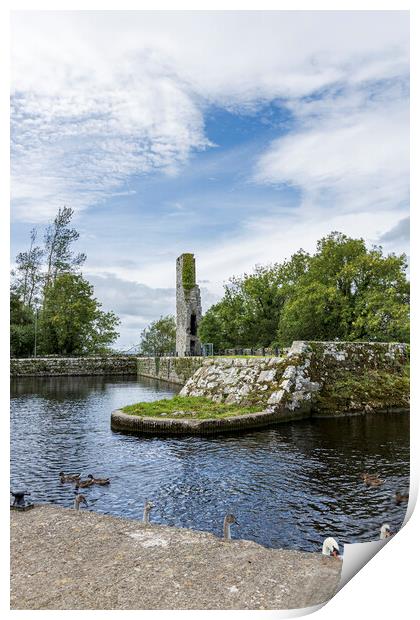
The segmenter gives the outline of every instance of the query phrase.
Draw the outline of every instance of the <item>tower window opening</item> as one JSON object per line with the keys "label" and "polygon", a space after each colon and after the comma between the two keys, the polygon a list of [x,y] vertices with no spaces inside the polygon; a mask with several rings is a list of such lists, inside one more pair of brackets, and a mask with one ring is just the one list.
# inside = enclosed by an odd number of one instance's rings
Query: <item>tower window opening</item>
{"label": "tower window opening", "polygon": [[191,315],[190,326],[190,333],[192,336],[196,336],[197,334],[197,322],[196,315],[194,314]]}

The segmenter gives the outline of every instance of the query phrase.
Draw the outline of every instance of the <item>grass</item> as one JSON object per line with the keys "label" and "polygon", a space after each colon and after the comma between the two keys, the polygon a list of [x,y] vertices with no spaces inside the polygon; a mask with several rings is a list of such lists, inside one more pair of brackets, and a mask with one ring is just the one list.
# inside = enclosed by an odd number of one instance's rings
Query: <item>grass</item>
{"label": "grass", "polygon": [[261,406],[250,406],[246,407],[235,404],[216,403],[209,399],[204,397],[178,396],[172,398],[149,402],[142,402],[126,406],[121,409],[126,414],[142,416],[158,417],[198,419],[221,418],[258,412],[262,410]]}

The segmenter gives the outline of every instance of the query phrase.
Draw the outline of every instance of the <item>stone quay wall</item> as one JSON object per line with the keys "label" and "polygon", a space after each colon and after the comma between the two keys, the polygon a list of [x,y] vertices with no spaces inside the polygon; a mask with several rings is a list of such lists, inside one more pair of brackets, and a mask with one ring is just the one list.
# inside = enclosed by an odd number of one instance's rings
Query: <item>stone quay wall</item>
{"label": "stone quay wall", "polygon": [[31,376],[77,376],[100,375],[135,375],[137,372],[137,358],[134,356],[97,356],[93,357],[79,357],[75,358],[55,357],[47,357],[27,358],[23,359],[13,358],[10,361],[10,373],[12,377]]}
{"label": "stone quay wall", "polygon": [[186,382],[203,364],[207,358],[199,356],[192,357],[137,357],[137,375],[163,380],[183,386]]}
{"label": "stone quay wall", "polygon": [[182,386],[202,364],[206,358],[198,357],[179,358],[175,357],[141,357],[125,355],[127,356],[63,357],[11,358],[10,363],[10,373],[12,377],[31,376],[57,376],[120,375],[129,374],[164,380]]}
{"label": "stone quay wall", "polygon": [[[260,405],[262,411],[273,413],[295,412],[301,416],[305,412],[309,414],[314,411],[320,395],[324,393],[326,387],[333,385],[338,376],[359,377],[369,371],[383,371],[395,376],[401,376],[408,361],[408,346],[400,343],[303,342],[296,340],[282,357],[219,358],[206,358],[199,369],[190,377],[180,392],[180,396],[202,396],[210,398],[215,402],[234,403],[245,406],[250,405]],[[398,403],[402,409],[406,404],[408,396],[404,391]],[[384,395],[384,403],[379,396],[377,406],[384,409],[389,407]]]}

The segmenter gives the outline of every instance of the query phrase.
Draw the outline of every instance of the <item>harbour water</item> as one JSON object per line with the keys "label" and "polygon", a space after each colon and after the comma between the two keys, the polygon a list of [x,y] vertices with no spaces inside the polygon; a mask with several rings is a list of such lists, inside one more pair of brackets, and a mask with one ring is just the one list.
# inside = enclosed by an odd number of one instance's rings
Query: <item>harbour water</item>
{"label": "harbour water", "polygon": [[[409,481],[409,413],[372,414],[346,418],[308,420],[280,425],[274,428],[227,436],[168,438],[138,437],[110,431],[110,414],[115,408],[135,402],[169,397],[178,390],[175,386],[152,380],[115,377],[32,377],[11,379],[11,487],[30,490],[33,501],[71,507],[73,502],[73,485],[60,483],[58,474],[61,470],[112,478],[109,487],[89,487],[85,493],[92,511],[141,520],[145,498],[151,499],[155,505],[151,515],[152,522],[209,531],[220,536],[224,514],[229,511],[235,513],[239,525],[232,529],[232,537],[252,540],[269,547],[318,551],[325,536],[334,536],[341,544],[378,539],[381,523],[388,522],[395,531],[401,527],[407,505],[396,506],[393,497],[396,490],[406,491]],[[380,487],[366,487],[359,478],[364,471],[377,474],[385,481]]]}

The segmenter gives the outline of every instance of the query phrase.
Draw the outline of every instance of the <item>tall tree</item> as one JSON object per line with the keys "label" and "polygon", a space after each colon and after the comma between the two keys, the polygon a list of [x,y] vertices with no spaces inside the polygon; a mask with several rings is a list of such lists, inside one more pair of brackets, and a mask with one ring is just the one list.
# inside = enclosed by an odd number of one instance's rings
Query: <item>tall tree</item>
{"label": "tall tree", "polygon": [[406,276],[406,255],[383,255],[382,248],[378,247],[368,250],[363,239],[354,239],[338,232],[333,232],[318,242],[316,253],[311,258],[308,268],[293,288],[280,316],[278,335],[279,343],[286,344],[295,339],[329,340],[336,339],[344,340],[409,341],[409,283]]}
{"label": "tall tree", "polygon": [[307,268],[309,259],[307,252],[299,251],[288,260],[281,263],[268,266],[257,266],[253,273],[231,278],[225,288],[224,296],[222,300],[210,308],[204,316],[199,327],[200,341],[213,343],[215,350],[237,347],[244,347],[269,346],[275,339],[280,315],[292,288]]}
{"label": "tall tree", "polygon": [[271,344],[288,345],[294,340],[329,340],[337,338],[343,340],[389,340],[409,341],[409,283],[406,276],[406,256],[384,255],[381,248],[377,247],[368,250],[363,239],[354,239],[336,231],[318,241],[316,253],[312,256],[301,250],[282,263],[266,267],[257,267],[253,273],[231,279],[226,286],[223,298],[206,312],[199,326],[199,334],[202,342],[212,342],[216,351],[225,348],[267,346]]}
{"label": "tall tree", "polygon": [[105,352],[118,336],[116,328],[120,321],[113,312],[105,312],[101,310],[101,305],[93,296],[93,286],[79,274],[64,273],[56,275],[55,279],[45,290],[44,304],[41,311],[39,328],[40,336],[40,352],[47,354],[51,353],[66,354],[84,354]]}
{"label": "tall tree", "polygon": [[15,289],[19,294],[23,304],[32,308],[37,299],[37,297],[43,277],[42,270],[42,263],[44,255],[43,249],[35,244],[37,235],[36,229],[32,229],[30,233],[30,246],[28,251],[20,252],[16,258],[16,269],[13,274],[15,277]]}
{"label": "tall tree", "polygon": [[173,316],[167,315],[169,316],[162,316],[157,320],[152,322],[148,327],[143,330],[141,334],[140,353],[147,355],[156,356],[173,352],[175,350],[176,338],[176,324]]}
{"label": "tall tree", "polygon": [[58,213],[54,220],[53,224],[48,226],[44,235],[46,263],[45,286],[47,287],[54,282],[57,276],[64,273],[74,271],[83,264],[86,259],[85,253],[74,254],[71,246],[79,237],[79,232],[75,229],[69,226],[74,212],[71,208],[65,206],[59,209]]}
{"label": "tall tree", "polygon": [[39,309],[39,337],[37,349],[39,353],[54,354],[72,354],[91,353],[104,351],[117,338],[116,326],[120,322],[113,312],[105,312],[101,310],[100,304],[93,296],[93,287],[77,272],[87,257],[84,253],[75,254],[71,245],[79,238],[79,233],[70,224],[74,211],[66,206],[59,209],[53,223],[47,227],[44,237],[45,245],[44,250],[36,245],[36,230],[31,230],[29,251],[18,253],[15,269],[12,273],[11,298],[11,351],[13,355],[32,355],[34,348],[35,324]]}

